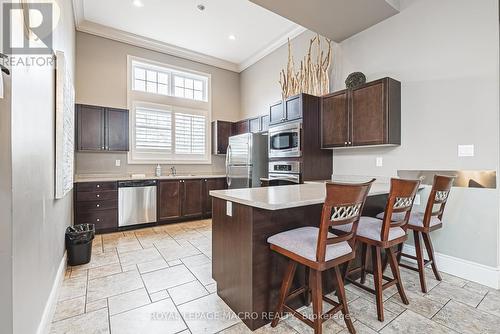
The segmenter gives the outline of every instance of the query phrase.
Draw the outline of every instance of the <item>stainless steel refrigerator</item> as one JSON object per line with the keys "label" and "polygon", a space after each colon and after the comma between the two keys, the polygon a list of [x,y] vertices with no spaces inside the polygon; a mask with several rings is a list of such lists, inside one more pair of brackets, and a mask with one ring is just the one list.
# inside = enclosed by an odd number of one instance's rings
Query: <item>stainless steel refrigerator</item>
{"label": "stainless steel refrigerator", "polygon": [[245,188],[260,187],[260,178],[268,176],[268,161],[267,134],[256,134],[248,133],[230,137],[226,155],[226,172],[228,188],[230,189]]}

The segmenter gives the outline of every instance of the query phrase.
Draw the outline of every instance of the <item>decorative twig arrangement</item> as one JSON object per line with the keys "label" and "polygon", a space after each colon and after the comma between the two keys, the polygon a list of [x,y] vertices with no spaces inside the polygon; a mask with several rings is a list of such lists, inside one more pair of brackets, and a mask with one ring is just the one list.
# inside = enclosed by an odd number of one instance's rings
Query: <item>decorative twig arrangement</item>
{"label": "decorative twig arrangement", "polygon": [[[280,72],[280,78],[279,83],[282,88],[282,99],[301,93],[306,93],[312,95],[320,96],[329,93],[329,72],[332,56],[332,48],[330,39],[325,38],[328,45],[328,50],[326,54],[321,49],[321,37],[318,35],[311,39],[309,46],[308,53],[300,63],[300,68],[298,72],[295,72],[294,65],[295,67],[290,40],[288,40],[288,60],[287,67]],[[312,61],[312,48],[316,43],[317,55],[316,63]]]}

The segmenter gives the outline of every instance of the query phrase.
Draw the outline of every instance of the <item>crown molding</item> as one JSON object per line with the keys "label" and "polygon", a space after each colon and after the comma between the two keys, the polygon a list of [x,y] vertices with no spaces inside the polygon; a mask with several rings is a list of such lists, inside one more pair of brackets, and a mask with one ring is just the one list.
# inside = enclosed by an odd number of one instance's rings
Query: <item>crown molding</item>
{"label": "crown molding", "polygon": [[280,47],[284,45],[288,42],[288,39],[292,40],[293,39],[301,34],[308,29],[298,25],[296,27],[282,35],[270,44],[242,62],[238,64],[238,71],[241,72],[247,68],[254,64]]}
{"label": "crown molding", "polygon": [[82,32],[102,37],[170,55],[209,65],[239,73],[255,63],[287,42],[288,38],[292,39],[308,29],[299,26],[295,27],[278,38],[270,44],[242,62],[236,63],[187,49],[163,42],[110,27],[85,20],[83,0],[72,0],[76,30]]}

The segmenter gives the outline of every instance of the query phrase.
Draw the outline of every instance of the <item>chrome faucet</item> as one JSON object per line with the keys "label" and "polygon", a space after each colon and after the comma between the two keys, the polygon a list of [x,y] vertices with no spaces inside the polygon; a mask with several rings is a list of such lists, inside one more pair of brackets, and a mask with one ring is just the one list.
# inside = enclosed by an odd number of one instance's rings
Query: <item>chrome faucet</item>
{"label": "chrome faucet", "polygon": [[170,167],[170,168],[172,176],[176,176],[176,170],[175,166],[174,166]]}

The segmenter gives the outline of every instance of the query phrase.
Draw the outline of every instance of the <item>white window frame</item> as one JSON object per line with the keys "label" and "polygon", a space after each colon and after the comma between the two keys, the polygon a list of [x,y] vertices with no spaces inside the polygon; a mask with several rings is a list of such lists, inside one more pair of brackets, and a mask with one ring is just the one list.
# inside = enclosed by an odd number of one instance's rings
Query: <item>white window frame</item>
{"label": "white window frame", "polygon": [[[130,113],[130,150],[128,154],[128,164],[211,164],[211,131],[212,109],[211,86],[211,74],[199,72],[175,66],[169,64],[165,64],[129,55],[127,58],[127,102]],[[204,90],[206,93],[206,101],[194,100],[174,96],[138,91],[134,90],[133,64],[135,61],[147,65],[162,71],[166,68],[170,70],[181,72],[184,75],[191,75],[196,78],[205,78],[206,86]],[[141,107],[172,111],[172,152],[171,154],[154,151],[137,150],[135,146],[135,107]],[[203,156],[197,155],[185,155],[175,154],[175,112],[202,115],[206,117],[205,132],[205,153]],[[173,79],[173,75],[171,75],[169,89],[172,89]]]}

